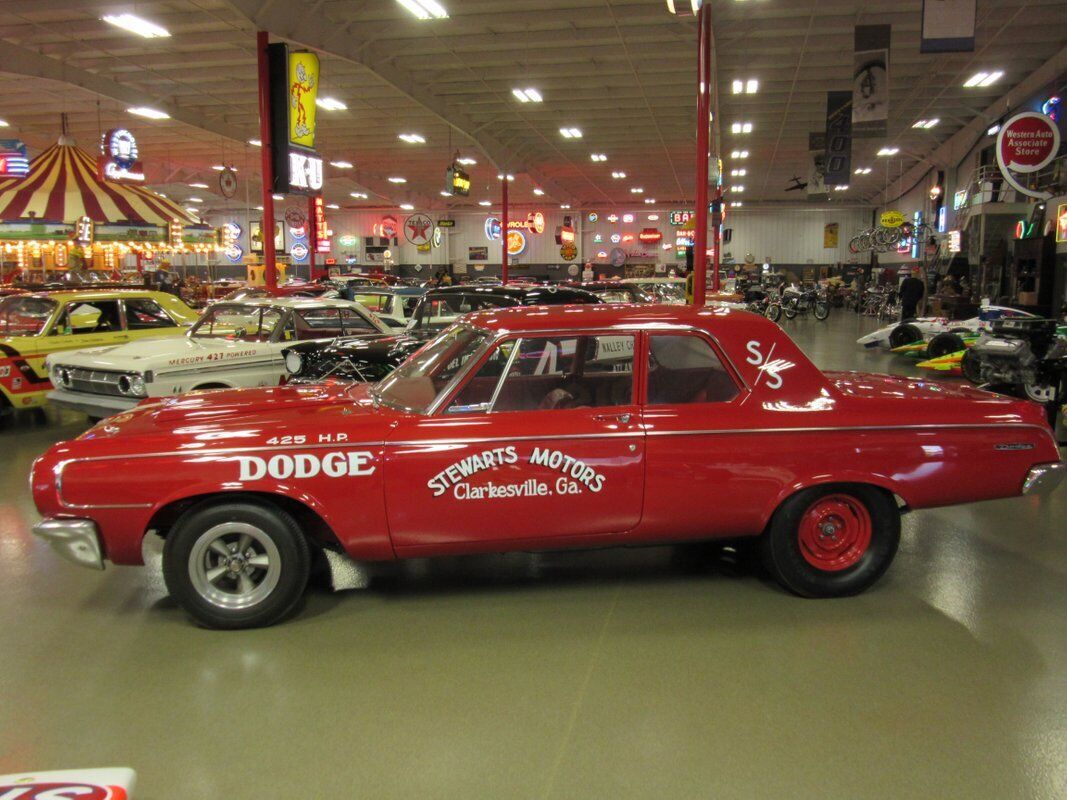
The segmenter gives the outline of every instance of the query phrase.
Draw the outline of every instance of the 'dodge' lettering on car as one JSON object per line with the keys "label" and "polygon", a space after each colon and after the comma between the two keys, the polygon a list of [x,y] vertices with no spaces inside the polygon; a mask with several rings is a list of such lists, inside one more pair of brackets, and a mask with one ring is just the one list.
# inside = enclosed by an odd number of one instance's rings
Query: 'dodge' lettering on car
{"label": "'dodge' lettering on car", "polygon": [[[522,459],[513,445],[473,454],[451,464],[428,481],[427,485],[435,497],[440,497],[450,490],[454,498],[460,500],[496,499],[580,494],[585,490],[598,494],[605,485],[606,477],[580,459],[554,449],[537,447]],[[496,483],[491,481],[484,485],[472,485],[466,480],[478,473],[495,468],[517,464],[524,459],[527,464],[562,473],[553,485],[526,475],[519,483]]]}
{"label": "'dodge' lettering on car", "polygon": [[256,481],[269,477],[277,480],[300,479],[310,479],[321,475],[328,478],[336,478],[372,475],[376,470],[373,453],[366,451],[338,452],[329,452],[321,457],[310,454],[280,454],[265,458],[254,456],[241,456],[235,457],[239,464],[239,480],[243,482],[248,481]]}

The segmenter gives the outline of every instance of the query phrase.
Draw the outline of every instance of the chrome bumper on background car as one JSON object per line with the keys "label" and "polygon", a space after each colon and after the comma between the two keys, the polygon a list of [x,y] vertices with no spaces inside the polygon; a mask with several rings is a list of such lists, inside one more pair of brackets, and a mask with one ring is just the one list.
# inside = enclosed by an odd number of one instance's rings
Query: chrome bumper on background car
{"label": "chrome bumper on background car", "polygon": [[49,401],[60,406],[82,412],[92,417],[103,418],[132,409],[145,398],[129,398],[105,396],[71,391],[63,389],[55,389],[46,394]]}
{"label": "chrome bumper on background car", "polygon": [[1021,493],[1025,495],[1038,494],[1043,494],[1053,491],[1067,475],[1067,462],[1060,461],[1037,465],[1031,468],[1024,482]]}
{"label": "chrome bumper on background car", "polygon": [[104,570],[103,553],[96,525],[93,521],[84,519],[45,519],[33,526],[32,531],[34,535],[47,543],[62,557],[78,565],[100,570]]}

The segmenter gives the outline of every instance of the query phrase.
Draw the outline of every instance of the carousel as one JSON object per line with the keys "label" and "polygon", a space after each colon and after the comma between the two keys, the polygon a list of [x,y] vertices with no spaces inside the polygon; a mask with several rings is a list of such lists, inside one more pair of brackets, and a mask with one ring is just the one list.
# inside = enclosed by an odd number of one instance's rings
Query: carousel
{"label": "carousel", "polygon": [[30,162],[27,175],[0,180],[0,283],[9,281],[14,277],[23,282],[47,283],[58,273],[73,271],[101,271],[117,276],[124,269],[140,269],[161,256],[208,253],[219,249],[218,232],[200,221],[180,205],[131,181],[144,181],[135,159],[95,158],[65,136]]}

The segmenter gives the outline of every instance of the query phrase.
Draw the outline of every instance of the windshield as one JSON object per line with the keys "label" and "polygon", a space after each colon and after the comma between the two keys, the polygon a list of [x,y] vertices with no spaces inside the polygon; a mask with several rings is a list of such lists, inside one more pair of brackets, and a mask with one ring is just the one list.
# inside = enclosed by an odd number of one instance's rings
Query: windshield
{"label": "windshield", "polygon": [[34,336],[42,333],[46,324],[53,314],[57,304],[52,300],[43,298],[13,296],[0,301],[0,336]]}
{"label": "windshield", "polygon": [[190,332],[190,336],[197,338],[226,338],[236,340],[254,342],[268,342],[282,318],[282,312],[278,309],[270,307],[219,304],[210,308]]}
{"label": "windshield", "polygon": [[480,294],[449,293],[441,295],[424,297],[418,306],[415,327],[425,330],[435,330],[447,328],[461,316],[478,311],[515,305],[516,301],[508,297]]}
{"label": "windshield", "polygon": [[448,329],[418,351],[374,388],[373,392],[376,399],[392,407],[421,414],[426,413],[437,397],[450,383],[463,367],[490,339],[490,334],[464,325],[459,325]]}

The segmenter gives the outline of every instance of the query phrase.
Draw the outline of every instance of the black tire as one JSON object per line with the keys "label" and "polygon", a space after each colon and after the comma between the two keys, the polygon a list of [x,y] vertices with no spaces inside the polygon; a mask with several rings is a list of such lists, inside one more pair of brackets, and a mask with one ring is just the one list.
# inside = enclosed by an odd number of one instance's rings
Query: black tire
{"label": "black tire", "polygon": [[828,302],[824,301],[815,301],[813,308],[813,313],[815,318],[820,321],[824,321],[829,317],[830,311],[830,306]]}
{"label": "black tire", "polygon": [[927,357],[932,359],[938,358],[962,351],[966,349],[966,345],[960,334],[949,332],[943,332],[933,337],[928,344],[926,353]]}
{"label": "black tire", "polygon": [[798,302],[796,298],[789,298],[781,302],[782,310],[787,319],[793,319],[797,316],[798,310]]}
{"label": "black tire", "polygon": [[981,358],[971,349],[967,349],[961,361],[961,370],[964,377],[971,383],[975,385],[982,385]]}
{"label": "black tire", "polygon": [[770,303],[767,308],[766,313],[767,318],[776,323],[781,319],[782,313],[782,306],[778,303]]}
{"label": "black tire", "polygon": [[915,325],[907,323],[896,326],[889,336],[889,344],[891,349],[915,343],[923,339],[922,331]]}
{"label": "black tire", "polygon": [[[163,575],[170,595],[202,626],[219,629],[238,629],[268,626],[286,617],[301,599],[308,581],[311,560],[307,541],[290,515],[271,505],[252,502],[218,502],[198,506],[185,513],[167,535],[163,557]],[[216,541],[238,547],[244,535],[255,536],[243,552],[230,551],[229,558],[237,571],[236,576],[212,546]],[[245,583],[238,580],[244,573],[255,589],[242,595]],[[217,569],[225,569],[215,583],[207,575]],[[258,558],[267,558],[266,567],[253,566],[251,562]],[[251,560],[243,558],[249,551],[255,554]],[[215,567],[208,569],[214,557]]]}
{"label": "black tire", "polygon": [[[871,587],[888,569],[898,549],[900,533],[900,515],[892,496],[879,488],[858,484],[835,484],[802,490],[785,501],[775,513],[761,540],[761,553],[766,570],[788,591],[803,597],[822,598],[855,595]],[[835,533],[828,537],[816,536],[816,540],[828,543],[825,551],[805,545],[812,541],[811,530],[821,531],[824,525],[840,525],[838,532],[843,532],[842,546],[853,541],[851,537],[865,526],[869,534],[865,545],[861,549],[862,536],[835,559],[830,551],[839,544]]]}

